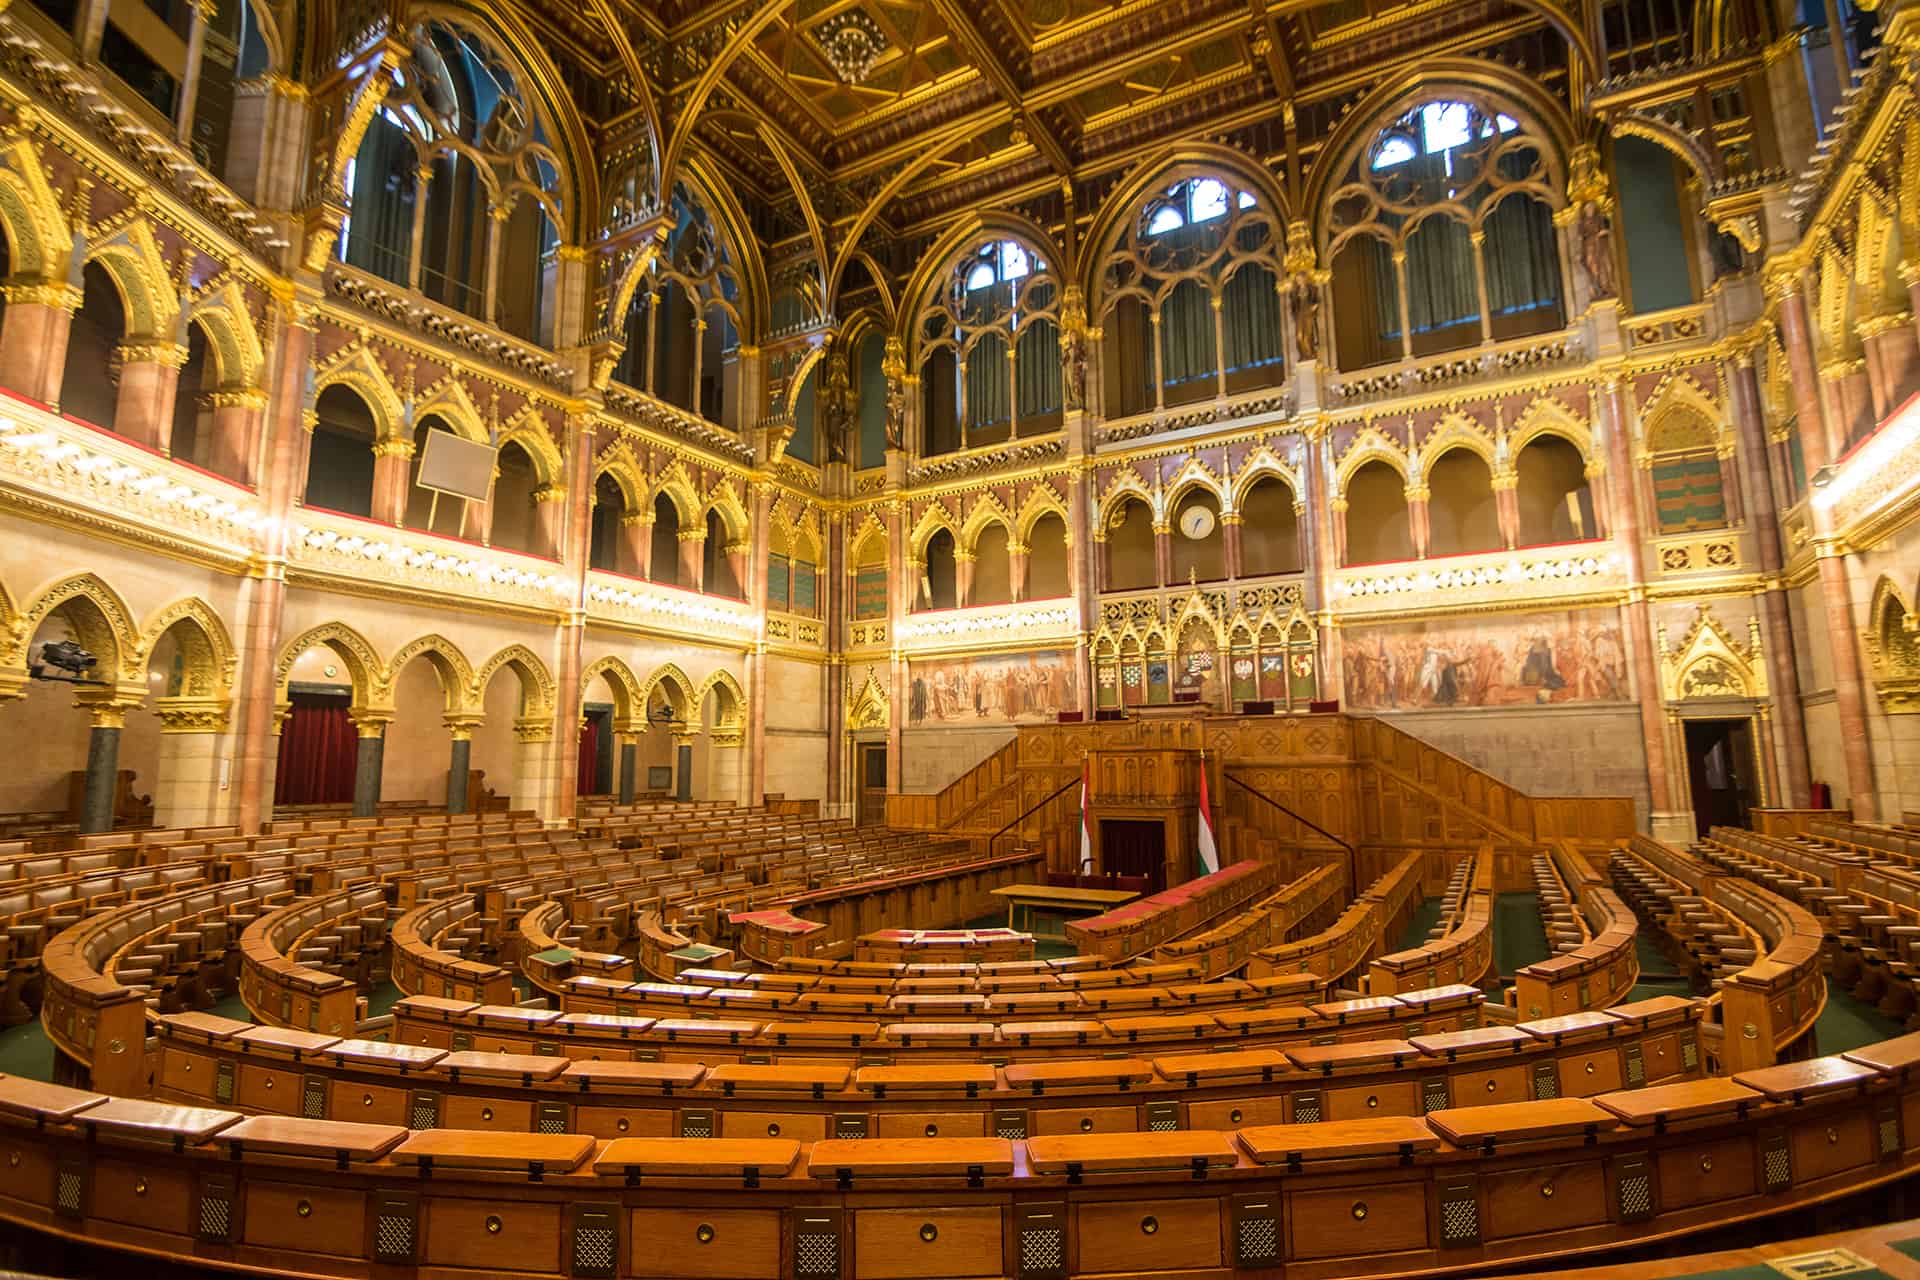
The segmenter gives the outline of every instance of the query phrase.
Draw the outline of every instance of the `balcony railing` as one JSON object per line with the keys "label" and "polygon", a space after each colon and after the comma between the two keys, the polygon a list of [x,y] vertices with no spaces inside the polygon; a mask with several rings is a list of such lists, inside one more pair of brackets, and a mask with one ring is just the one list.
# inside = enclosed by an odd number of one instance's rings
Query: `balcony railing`
{"label": "balcony railing", "polygon": [[586,609],[591,618],[612,623],[632,625],[710,644],[715,639],[749,644],[760,636],[761,624],[758,612],[746,603],[597,571],[589,573],[586,588]]}
{"label": "balcony railing", "polygon": [[290,516],[289,563],[297,568],[365,583],[374,582],[409,591],[552,610],[567,608],[573,588],[566,571],[555,561],[314,508],[300,508]]}
{"label": "balcony railing", "polygon": [[1434,560],[1350,567],[1334,571],[1331,587],[1332,604],[1344,615],[1415,610],[1427,607],[1459,608],[1485,604],[1538,600],[1545,604],[1571,596],[1596,595],[1623,589],[1627,584],[1626,566],[1613,544],[1598,541],[1439,558]]}
{"label": "balcony railing", "polygon": [[246,557],[259,549],[269,516],[250,489],[173,460],[110,433],[65,418],[28,402],[0,400],[0,484],[66,508],[92,523],[113,523],[169,541],[189,541],[225,555]]}
{"label": "balcony railing", "polygon": [[1052,644],[1073,640],[1078,631],[1078,612],[1070,597],[1047,600],[914,613],[898,626],[894,639],[898,647],[909,652],[938,651],[985,644],[1021,643]]}

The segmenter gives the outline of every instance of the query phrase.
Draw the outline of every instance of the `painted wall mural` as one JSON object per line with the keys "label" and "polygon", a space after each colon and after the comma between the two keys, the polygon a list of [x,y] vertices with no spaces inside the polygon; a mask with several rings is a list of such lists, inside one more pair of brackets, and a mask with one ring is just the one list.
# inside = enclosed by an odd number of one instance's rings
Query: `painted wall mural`
{"label": "painted wall mural", "polygon": [[1039,722],[1053,719],[1058,711],[1077,709],[1069,652],[1050,651],[915,662],[910,665],[909,722],[915,726]]}
{"label": "painted wall mural", "polygon": [[1348,705],[1360,711],[1628,702],[1631,698],[1624,643],[1617,613],[1610,609],[1490,617],[1482,621],[1444,620],[1375,628],[1357,628],[1347,634],[1344,655],[1345,693]]}

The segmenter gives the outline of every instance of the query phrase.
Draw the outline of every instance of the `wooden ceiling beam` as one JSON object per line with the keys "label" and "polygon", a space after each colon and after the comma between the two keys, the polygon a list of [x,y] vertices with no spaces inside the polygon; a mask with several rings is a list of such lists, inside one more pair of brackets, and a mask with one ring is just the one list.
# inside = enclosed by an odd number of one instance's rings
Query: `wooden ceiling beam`
{"label": "wooden ceiling beam", "polygon": [[1017,121],[1022,124],[1030,142],[1062,177],[1072,178],[1073,163],[1062,139],[1036,114],[1028,110],[1025,92],[993,50],[966,10],[964,0],[933,0],[932,7],[945,23],[970,61],[1005,102]]}

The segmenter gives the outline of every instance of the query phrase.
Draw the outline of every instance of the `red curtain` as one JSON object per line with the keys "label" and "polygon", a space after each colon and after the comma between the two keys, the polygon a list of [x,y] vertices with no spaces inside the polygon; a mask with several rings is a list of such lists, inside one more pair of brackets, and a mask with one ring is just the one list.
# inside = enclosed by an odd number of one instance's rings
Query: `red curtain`
{"label": "red curtain", "polygon": [[275,804],[345,804],[353,800],[359,737],[346,705],[303,703],[297,696],[280,740],[275,793]]}
{"label": "red curtain", "polygon": [[585,795],[597,795],[597,766],[598,744],[597,722],[589,717],[583,724],[579,737],[576,794]]}

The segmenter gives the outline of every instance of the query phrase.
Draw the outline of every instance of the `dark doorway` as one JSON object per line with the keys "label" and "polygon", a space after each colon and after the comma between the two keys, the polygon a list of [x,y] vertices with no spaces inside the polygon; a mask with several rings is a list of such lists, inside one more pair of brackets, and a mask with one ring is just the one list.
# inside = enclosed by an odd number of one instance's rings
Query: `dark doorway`
{"label": "dark doorway", "polygon": [[351,690],[304,689],[292,688],[289,693],[291,711],[280,735],[274,803],[278,805],[345,804],[353,800],[358,750],[358,731],[350,718]]}
{"label": "dark doorway", "polygon": [[858,805],[858,823],[864,826],[880,826],[885,825],[888,763],[888,752],[886,744],[858,744],[856,748],[859,780]]}
{"label": "dark doorway", "polygon": [[1134,877],[1146,880],[1149,893],[1156,893],[1166,888],[1165,863],[1165,824],[1160,821],[1102,819],[1100,826],[1102,870],[1109,875]]}
{"label": "dark doorway", "polygon": [[614,795],[614,775],[619,748],[612,727],[612,706],[603,704],[588,704],[583,707],[576,792],[582,795]]}
{"label": "dark doorway", "polygon": [[1687,720],[1684,727],[1691,800],[1696,819],[1697,834],[1704,837],[1713,826],[1745,826],[1748,809],[1757,803],[1757,762],[1751,724],[1748,720]]}

